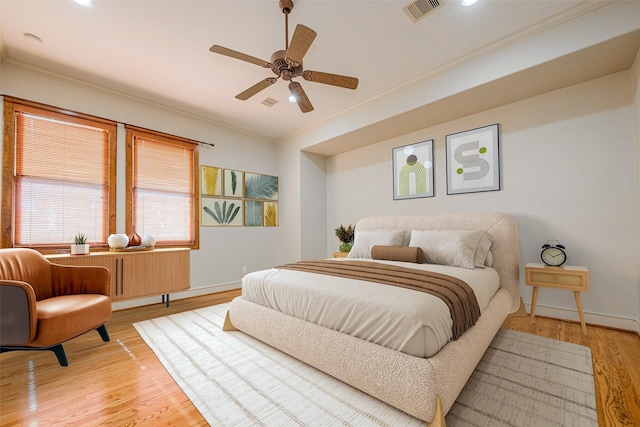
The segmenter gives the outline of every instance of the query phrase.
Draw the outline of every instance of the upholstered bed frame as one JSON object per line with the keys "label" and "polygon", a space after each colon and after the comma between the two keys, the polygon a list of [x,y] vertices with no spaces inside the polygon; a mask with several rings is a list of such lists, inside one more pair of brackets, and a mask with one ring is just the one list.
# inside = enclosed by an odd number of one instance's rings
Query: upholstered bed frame
{"label": "upholstered bed frame", "polygon": [[516,224],[510,217],[497,213],[468,213],[370,217],[359,220],[355,230],[484,230],[494,239],[491,249],[493,265],[500,275],[500,288],[482,314],[477,323],[457,340],[448,342],[436,355],[429,358],[421,358],[409,355],[295,318],[250,302],[238,297],[232,301],[225,325],[226,330],[238,329],[363,391],[428,423],[436,424],[449,410],[508,314],[519,309],[519,246]]}

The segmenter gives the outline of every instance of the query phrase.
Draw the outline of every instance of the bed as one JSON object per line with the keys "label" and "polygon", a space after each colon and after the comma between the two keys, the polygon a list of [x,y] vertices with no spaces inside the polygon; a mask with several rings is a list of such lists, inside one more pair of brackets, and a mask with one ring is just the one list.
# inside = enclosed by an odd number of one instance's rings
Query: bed
{"label": "bed", "polygon": [[[516,223],[507,215],[489,212],[371,217],[360,219],[356,225],[356,240],[349,258],[323,261],[361,265],[372,262],[412,269],[429,268],[427,264],[401,262],[394,256],[375,260],[369,259],[371,252],[400,247],[405,255],[420,247],[428,262],[440,262],[433,268],[446,274],[459,269],[465,279],[475,284],[474,270],[489,281],[495,274],[496,286],[486,295],[482,295],[482,284],[477,298],[480,314],[465,331],[452,338],[457,327],[450,322],[445,324],[452,334],[431,345],[431,340],[442,333],[431,327],[414,328],[410,337],[388,337],[380,324],[367,324],[369,318],[386,319],[393,329],[409,329],[413,326],[399,327],[400,316],[392,312],[380,312],[381,304],[371,311],[380,314],[363,318],[361,314],[367,312],[363,302],[353,296],[369,294],[379,297],[380,292],[388,292],[381,299],[388,301],[399,301],[400,308],[414,314],[413,299],[419,304],[424,297],[410,289],[364,282],[360,279],[320,276],[316,273],[280,267],[249,274],[243,280],[243,295],[231,301],[224,329],[242,331],[432,425],[438,425],[449,410],[507,315],[519,308],[519,245]],[[296,284],[312,288],[320,294],[305,298],[302,309],[290,302],[281,299],[285,295],[296,295]],[[328,308],[350,304],[351,316],[334,311],[314,312],[313,307]],[[350,294],[333,296],[336,279],[338,288],[348,288]],[[252,281],[272,283],[272,287],[260,290]],[[389,291],[411,296],[407,301]],[[368,328],[352,329],[366,322]],[[435,310],[440,303],[429,302]],[[352,330],[344,330],[350,321]],[[278,286],[284,286],[284,291],[278,292]],[[438,252],[445,245],[448,251]],[[481,246],[485,249],[478,259]]]}

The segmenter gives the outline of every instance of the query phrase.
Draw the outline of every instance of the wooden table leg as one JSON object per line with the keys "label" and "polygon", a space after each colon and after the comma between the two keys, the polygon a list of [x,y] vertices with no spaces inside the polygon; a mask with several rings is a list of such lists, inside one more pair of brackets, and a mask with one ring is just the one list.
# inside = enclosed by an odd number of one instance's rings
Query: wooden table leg
{"label": "wooden table leg", "polygon": [[530,324],[533,324],[534,322],[535,311],[537,302],[539,288],[538,286],[534,286],[533,288],[533,292],[532,301],[530,312]]}
{"label": "wooden table leg", "polygon": [[584,335],[588,335],[582,306],[581,302],[580,293],[579,291],[574,291],[574,294],[579,315],[581,324],[582,332]]}

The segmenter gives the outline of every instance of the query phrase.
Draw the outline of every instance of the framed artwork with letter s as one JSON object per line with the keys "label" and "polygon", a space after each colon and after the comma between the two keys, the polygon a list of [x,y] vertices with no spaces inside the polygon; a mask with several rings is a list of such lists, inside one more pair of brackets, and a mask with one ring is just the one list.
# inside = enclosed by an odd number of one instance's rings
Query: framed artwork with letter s
{"label": "framed artwork with letter s", "polygon": [[475,192],[495,191],[500,190],[499,124],[495,124],[446,136],[446,142],[447,194],[457,194]]}
{"label": "framed artwork with letter s", "polygon": [[393,148],[393,196],[394,200],[428,197],[434,197],[434,179],[433,156],[433,139],[422,142],[395,148]]}

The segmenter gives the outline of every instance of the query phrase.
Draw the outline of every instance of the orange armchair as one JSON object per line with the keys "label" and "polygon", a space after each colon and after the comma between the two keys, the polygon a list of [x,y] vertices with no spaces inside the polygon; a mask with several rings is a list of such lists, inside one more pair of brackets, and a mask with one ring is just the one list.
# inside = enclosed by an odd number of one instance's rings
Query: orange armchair
{"label": "orange armchair", "polygon": [[111,316],[111,301],[109,296],[110,282],[110,271],[104,267],[63,266],[51,263],[37,251],[30,249],[13,248],[0,250],[0,353],[18,350],[50,350],[54,352],[61,366],[67,366],[68,362],[62,343],[94,329],[98,331],[104,342],[111,340],[104,324]]}

